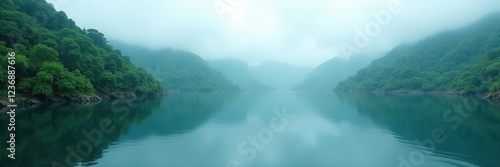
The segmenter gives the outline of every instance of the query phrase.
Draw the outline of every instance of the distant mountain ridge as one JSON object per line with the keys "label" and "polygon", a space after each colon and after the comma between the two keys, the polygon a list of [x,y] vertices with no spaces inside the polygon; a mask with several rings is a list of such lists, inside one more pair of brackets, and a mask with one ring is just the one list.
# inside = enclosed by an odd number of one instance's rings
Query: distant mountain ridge
{"label": "distant mountain ridge", "polygon": [[236,59],[221,59],[217,60],[212,60],[208,61],[211,66],[212,67],[220,72],[227,78],[240,87],[242,90],[255,91],[272,90],[273,87],[262,84],[254,75],[251,71],[248,65],[245,61]]}
{"label": "distant mountain ridge", "polygon": [[307,74],[313,69],[310,67],[306,67],[285,63],[273,61],[267,61],[255,66],[251,66],[250,68],[255,77],[261,81],[264,85],[268,85],[273,87],[279,90],[289,90],[306,78]]}
{"label": "distant mountain ridge", "polygon": [[112,42],[114,46],[122,51],[124,55],[129,55],[132,63],[144,68],[152,73],[156,79],[160,80],[162,85],[165,90],[199,91],[236,91],[241,89],[237,86],[229,80],[221,73],[210,66],[209,63],[196,54],[187,51],[171,49],[164,49],[156,51],[152,51],[144,48],[129,45],[118,42]]}

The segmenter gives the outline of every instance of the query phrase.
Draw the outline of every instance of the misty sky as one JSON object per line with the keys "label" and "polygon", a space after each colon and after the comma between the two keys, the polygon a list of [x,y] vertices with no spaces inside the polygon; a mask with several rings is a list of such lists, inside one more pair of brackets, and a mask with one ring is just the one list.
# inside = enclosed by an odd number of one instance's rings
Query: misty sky
{"label": "misty sky", "polygon": [[[94,28],[104,33],[107,38],[154,49],[172,47],[191,51],[206,59],[235,58],[245,60],[252,64],[257,64],[263,61],[272,60],[307,66],[316,66],[329,59],[337,56],[348,57],[339,49],[344,43],[358,48],[361,53],[372,54],[389,50],[399,43],[415,41],[445,30],[456,28],[466,25],[487,14],[500,9],[500,1],[496,0],[84,0],[46,0],[58,10],[62,10],[82,28]],[[356,28],[364,33],[367,25],[370,31],[369,41],[356,46]],[[391,17],[379,17],[383,20],[378,22],[372,13],[385,13],[389,12]],[[380,33],[377,33],[377,24],[380,28]]]}

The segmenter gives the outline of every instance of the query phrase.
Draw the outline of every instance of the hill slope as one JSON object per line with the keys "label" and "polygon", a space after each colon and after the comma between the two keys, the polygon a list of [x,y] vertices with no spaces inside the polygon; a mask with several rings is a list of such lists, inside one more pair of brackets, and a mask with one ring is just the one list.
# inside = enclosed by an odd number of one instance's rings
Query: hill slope
{"label": "hill slope", "polygon": [[185,51],[170,49],[164,49],[156,51],[152,51],[141,47],[127,45],[119,42],[113,42],[113,46],[121,49],[124,55],[129,55],[132,62],[137,65],[144,68],[152,73],[161,83],[164,89],[169,90],[200,91],[232,91],[239,90],[239,88],[226,78],[219,72],[211,67],[208,62],[207,62],[197,55],[193,53]]}
{"label": "hill slope", "polygon": [[[146,94],[160,92],[161,88],[158,82],[146,71],[135,67],[129,60],[108,44],[103,34],[94,29],[82,29],[76,26],[73,20],[67,18],[64,12],[55,10],[52,5],[44,1],[26,0],[4,0],[0,5],[0,68],[5,69],[14,64],[7,64],[8,53],[15,52],[15,80],[17,93],[23,93],[24,96],[35,97],[45,100],[100,94],[105,94],[117,92],[131,92]],[[7,81],[8,75],[14,73],[6,70],[0,70],[0,84],[2,89],[7,88]]]}
{"label": "hill slope", "polygon": [[500,13],[495,13],[485,17],[474,24],[464,28],[438,34],[421,41],[415,44],[407,44],[399,46],[394,49],[385,56],[375,61],[368,67],[359,71],[356,75],[343,82],[338,85],[337,90],[386,91],[448,91],[464,93],[482,93],[499,91],[500,77],[499,79],[500,63],[499,53],[500,41]]}
{"label": "hill slope", "polygon": [[257,78],[255,78],[250,69],[245,61],[233,59],[223,59],[221,60],[213,60],[209,61],[210,65],[215,69],[222,73],[226,77],[241,88],[243,90],[250,90],[254,91],[265,90],[269,90],[273,89],[272,87],[263,85]]}
{"label": "hill slope", "polygon": [[307,78],[294,87],[294,90],[305,91],[319,91],[332,90],[336,87],[338,83],[346,79],[351,76],[355,75],[358,70],[367,66],[373,58],[365,56],[355,56],[349,60],[338,58],[333,58],[323,63],[316,68],[308,74]]}

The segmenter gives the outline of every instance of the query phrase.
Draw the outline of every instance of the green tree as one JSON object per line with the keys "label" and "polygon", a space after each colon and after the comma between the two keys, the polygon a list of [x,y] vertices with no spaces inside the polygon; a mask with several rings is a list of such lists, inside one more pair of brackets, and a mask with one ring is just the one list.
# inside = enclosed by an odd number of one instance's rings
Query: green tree
{"label": "green tree", "polygon": [[113,86],[116,85],[116,79],[112,73],[108,71],[101,73],[98,77],[97,75],[96,84],[100,85],[101,86],[97,88],[98,90],[99,91],[103,93],[109,93],[113,91]]}
{"label": "green tree", "polygon": [[61,42],[61,46],[60,53],[61,53],[60,58],[62,63],[70,70],[74,70],[79,68],[78,60],[81,60],[81,51],[80,47],[73,39],[69,37],[65,37]]}
{"label": "green tree", "polygon": [[34,83],[32,93],[34,95],[38,95],[46,97],[51,96],[52,96],[53,92],[52,86],[53,80],[54,77],[49,73],[45,71],[42,71],[37,73],[35,78],[34,79]]}
{"label": "green tree", "polygon": [[[70,97],[82,95],[109,93],[119,91],[135,91],[153,93],[161,91],[159,84],[149,73],[143,72],[131,63],[127,57],[122,56],[121,52],[108,45],[105,36],[97,30],[93,29],[85,30],[80,28],[61,11],[56,11],[53,6],[45,1],[31,0],[4,0],[0,5],[0,67],[5,69],[7,65],[7,52],[16,51],[16,81],[18,85],[18,90],[27,96],[48,97]],[[6,87],[7,72],[3,69],[0,73],[0,79],[2,87]]]}
{"label": "green tree", "polygon": [[37,44],[39,45],[35,45],[31,50],[29,58],[33,68],[35,69],[33,70],[38,70],[44,62],[57,62],[58,60],[59,55],[57,51],[53,49],[42,44]]}

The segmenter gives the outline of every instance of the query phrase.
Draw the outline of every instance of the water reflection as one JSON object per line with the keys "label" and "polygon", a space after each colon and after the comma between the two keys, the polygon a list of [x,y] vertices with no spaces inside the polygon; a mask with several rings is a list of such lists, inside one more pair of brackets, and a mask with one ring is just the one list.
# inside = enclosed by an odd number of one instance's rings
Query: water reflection
{"label": "water reflection", "polygon": [[[7,151],[3,150],[0,164],[8,166],[108,166],[166,166],[185,167],[198,166],[202,167],[229,166],[236,164],[240,167],[273,166],[301,167],[306,166],[322,167],[341,166],[404,166],[494,166],[500,163],[496,158],[500,156],[500,135],[498,130],[500,117],[499,107],[474,98],[433,96],[402,95],[336,94],[331,92],[315,93],[278,91],[263,93],[244,92],[240,93],[184,93],[174,94],[162,99],[142,99],[106,102],[95,104],[60,104],[40,107],[19,112],[17,116],[18,121],[16,161],[6,160]],[[289,123],[284,123],[276,112],[290,116]],[[85,145],[94,143],[98,143],[87,152]],[[277,131],[273,129],[272,125],[282,125],[283,129]],[[2,128],[1,140],[8,140],[6,136]],[[0,117],[2,124],[7,121],[5,117]],[[98,132],[102,134],[102,139],[98,136]]]}
{"label": "water reflection", "polygon": [[[328,98],[317,103],[310,104],[294,92],[273,92],[256,96],[246,93],[233,97],[206,121],[190,131],[165,135],[160,133],[154,133],[128,144],[121,141],[121,146],[110,149],[100,161],[100,166],[207,166],[229,166],[234,163],[241,167],[264,166],[385,166],[397,166],[396,157],[404,152],[393,135],[385,130],[371,127],[370,120],[358,114],[355,109],[346,105],[332,105],[328,104]],[[283,111],[285,106],[287,111],[296,117],[279,132],[263,133],[266,129],[271,129],[270,123],[276,116],[274,109]],[[323,94],[311,94],[310,98],[316,96],[320,98],[310,100],[316,102],[323,98]],[[159,112],[170,112],[166,109],[155,113],[150,119],[154,119]],[[328,93],[324,97],[335,98],[335,94]],[[137,126],[137,131],[142,130],[149,131],[142,126]],[[158,126],[150,126],[148,128],[162,129]],[[359,122],[364,122],[365,126],[358,126]],[[192,104],[200,104],[194,100]],[[131,157],[125,160],[121,157]]]}
{"label": "water reflection", "polygon": [[156,111],[150,118],[133,127],[127,135],[123,136],[122,140],[139,140],[152,135],[157,136],[177,135],[190,132],[190,131],[195,130],[205,123],[211,118],[213,114],[220,112],[222,108],[239,96],[237,93],[175,93],[163,99],[161,104]]}
{"label": "water reflection", "polygon": [[[194,166],[189,164],[198,164],[196,166],[212,166],[209,161],[203,160],[202,162],[199,157],[206,157],[206,155],[222,155],[221,152],[214,153],[218,147],[217,145],[224,145],[223,141],[217,139],[217,134],[213,131],[220,128],[225,129],[220,136],[227,136],[230,131],[227,127],[217,126],[218,123],[231,124],[240,122],[245,119],[244,115],[248,105],[251,105],[251,101],[257,100],[259,94],[223,93],[181,93],[177,94],[172,94],[168,97],[163,99],[162,103],[155,113],[148,119],[143,122],[139,125],[132,127],[128,133],[122,136],[118,142],[121,146],[110,149],[103,159],[100,160],[100,166],[172,166]],[[123,157],[137,157],[126,160],[119,160]],[[196,157],[196,160],[190,159]]]}
{"label": "water reflection", "polygon": [[[411,151],[401,156],[409,160],[410,154],[417,157],[422,149],[426,159],[447,163],[453,166],[458,165],[473,166],[472,164],[480,166],[495,166],[500,164],[500,130],[498,132],[500,116],[499,107],[486,101],[481,100],[474,97],[452,97],[425,95],[384,95],[362,94],[338,94],[338,98],[343,102],[355,107],[359,113],[368,117],[377,124],[395,133],[400,141],[404,143],[408,143]],[[420,164],[420,160],[416,160],[416,164]],[[427,161],[421,163],[424,167]],[[453,158],[458,161],[452,161]]]}
{"label": "water reflection", "polygon": [[[19,109],[16,114],[16,160],[11,160],[6,158],[8,154],[5,149],[1,149],[0,165],[5,166],[73,166],[80,163],[86,165],[90,165],[95,164],[97,160],[101,158],[104,151],[117,140],[122,133],[127,132],[131,125],[140,123],[144,119],[149,117],[154,109],[158,107],[161,101],[158,99],[133,99],[135,100],[104,102],[96,104],[64,104],[42,105],[35,108],[23,109]],[[99,136],[96,132],[102,127],[102,121],[106,122],[105,127],[114,127],[106,133],[99,132]],[[8,138],[6,129],[2,128],[2,135],[0,139],[6,142]],[[0,121],[3,124],[7,122],[7,117],[1,116]]]}

